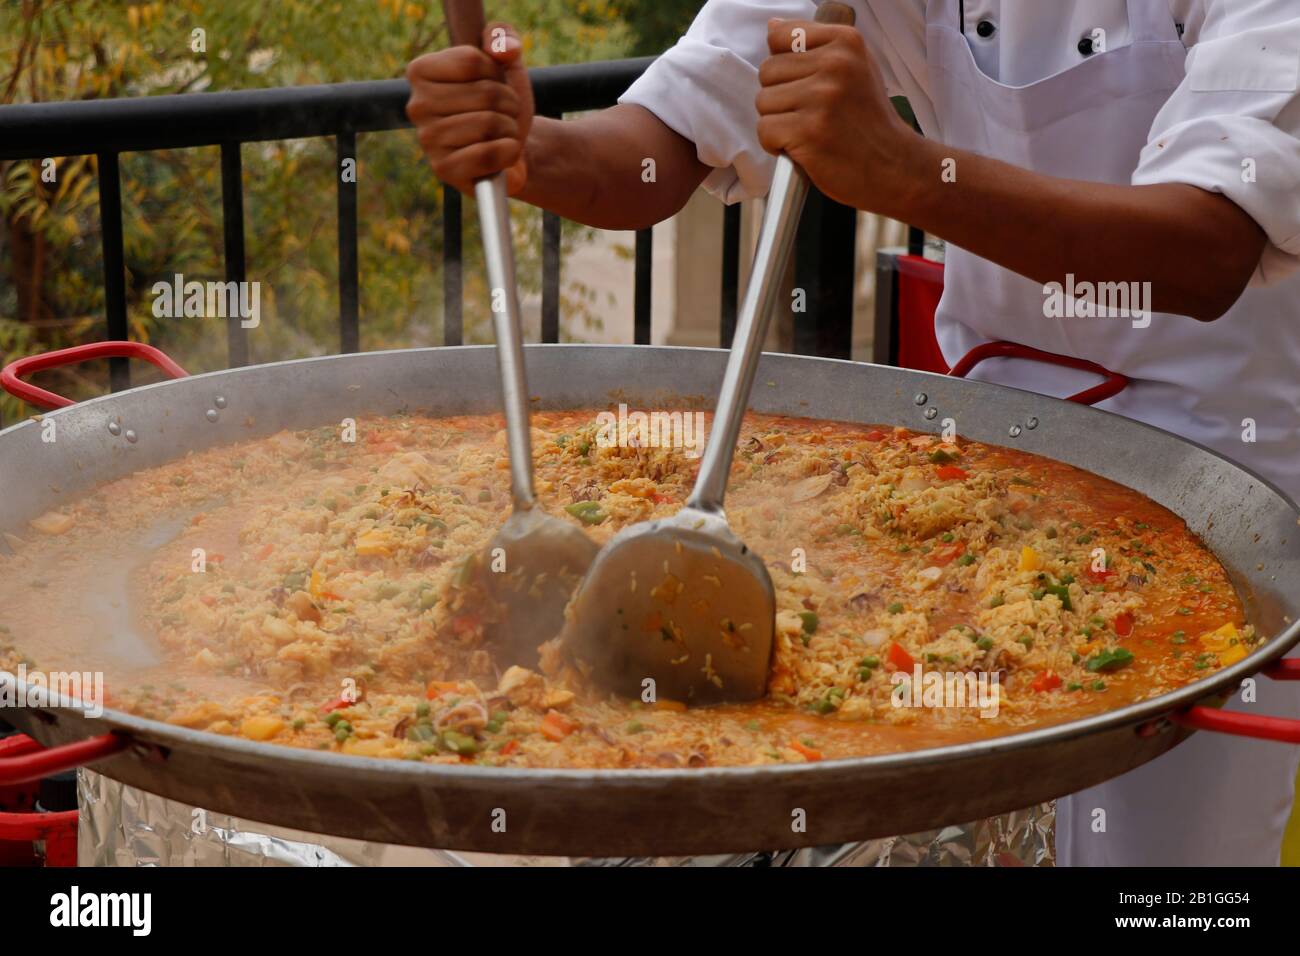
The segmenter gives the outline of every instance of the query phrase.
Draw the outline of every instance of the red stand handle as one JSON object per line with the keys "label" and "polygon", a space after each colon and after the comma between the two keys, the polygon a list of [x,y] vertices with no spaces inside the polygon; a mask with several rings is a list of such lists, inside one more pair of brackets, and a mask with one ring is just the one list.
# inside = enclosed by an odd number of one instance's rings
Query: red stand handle
{"label": "red stand handle", "polygon": [[24,841],[44,840],[65,835],[70,827],[75,833],[78,819],[78,810],[70,810],[50,813],[0,813],[0,841]]}
{"label": "red stand handle", "polygon": [[1192,729],[1209,730],[1232,735],[1300,745],[1300,720],[1242,713],[1203,706],[1195,706],[1173,717],[1175,722]]}
{"label": "red stand handle", "polygon": [[1088,405],[1093,405],[1112,397],[1128,386],[1129,380],[1126,376],[1113,372],[1094,362],[1075,357],[1058,355],[1013,342],[999,341],[977,346],[960,359],[948,375],[964,378],[975,366],[989,358],[1020,358],[1087,371],[1103,377],[1105,381],[1068,398],[1072,402]]}
{"label": "red stand handle", "polygon": [[159,349],[143,343],[127,341],[109,341],[78,346],[19,359],[0,370],[0,386],[11,395],[33,405],[48,408],[61,408],[73,405],[73,401],[23,381],[23,377],[42,370],[70,365],[101,358],[132,358],[144,360],[161,369],[173,378],[185,377],[188,373]]}
{"label": "red stand handle", "polygon": [[40,779],[102,759],[117,753],[129,746],[129,737],[111,733],[49,748],[42,748],[38,742],[24,735],[16,735],[0,742],[0,785],[12,785]]}
{"label": "red stand handle", "polygon": [[1264,669],[1263,673],[1274,680],[1287,681],[1295,681],[1300,680],[1300,658],[1287,658],[1278,661]]}
{"label": "red stand handle", "polygon": [[[1198,705],[1174,716],[1173,720],[1183,726],[1200,730],[1209,730],[1238,736],[1300,745],[1300,720],[1263,715],[1249,714]],[[1300,658],[1287,658],[1276,662],[1263,670],[1263,674],[1275,680],[1300,680]]]}

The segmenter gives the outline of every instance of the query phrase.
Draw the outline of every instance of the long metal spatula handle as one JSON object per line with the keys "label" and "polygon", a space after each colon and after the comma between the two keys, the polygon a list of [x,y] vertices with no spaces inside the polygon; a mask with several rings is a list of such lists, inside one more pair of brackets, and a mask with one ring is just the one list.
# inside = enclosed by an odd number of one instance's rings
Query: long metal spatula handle
{"label": "long metal spatula handle", "polygon": [[[489,289],[506,424],[514,508],[519,511],[531,508],[535,502],[527,388],[523,354],[521,316],[518,298],[505,173],[475,183],[475,190],[489,282]],[[485,26],[482,0],[442,0],[451,44],[480,47]]]}
{"label": "long metal spatula handle", "polygon": [[[721,511],[732,460],[766,334],[782,285],[809,186],[806,175],[785,155],[778,157],[764,215],[749,284],[738,317],[734,339],[720,392],[716,413],[696,483],[687,506],[710,512]],[[853,25],[856,17],[853,8],[839,2],[823,2],[815,12],[818,23]]]}
{"label": "long metal spatula handle", "polygon": [[496,340],[506,427],[514,508],[519,511],[531,508],[535,502],[532,472],[532,456],[528,399],[522,339],[520,306],[518,298],[505,176],[503,173],[474,184],[491,295],[492,317]]}
{"label": "long metal spatula handle", "polygon": [[783,281],[808,188],[807,176],[784,154],[778,159],[763,219],[750,280],[737,320],[736,329],[719,396],[716,412],[695,486],[687,505],[706,511],[721,510],[735,448],[771,317],[782,291]]}

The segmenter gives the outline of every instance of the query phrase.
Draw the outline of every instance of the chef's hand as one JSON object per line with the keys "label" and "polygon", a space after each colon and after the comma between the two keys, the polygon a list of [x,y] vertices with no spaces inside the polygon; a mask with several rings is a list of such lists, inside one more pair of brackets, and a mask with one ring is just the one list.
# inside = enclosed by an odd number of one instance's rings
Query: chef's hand
{"label": "chef's hand", "polygon": [[512,196],[522,190],[527,180],[526,142],[534,117],[533,92],[523,60],[522,43],[513,27],[496,22],[485,28],[481,50],[462,45],[419,56],[406,69],[412,92],[406,107],[407,116],[416,127],[420,143],[437,177],[462,192],[472,192],[474,181],[506,170],[508,191]]}
{"label": "chef's hand", "polygon": [[758,137],[764,149],[775,154],[783,152],[801,166],[820,190],[837,201],[859,209],[894,214],[916,168],[909,161],[909,150],[920,137],[899,116],[888,97],[880,70],[855,27],[776,19],[769,21],[768,38],[771,55],[759,68],[762,89],[756,102],[759,114]]}

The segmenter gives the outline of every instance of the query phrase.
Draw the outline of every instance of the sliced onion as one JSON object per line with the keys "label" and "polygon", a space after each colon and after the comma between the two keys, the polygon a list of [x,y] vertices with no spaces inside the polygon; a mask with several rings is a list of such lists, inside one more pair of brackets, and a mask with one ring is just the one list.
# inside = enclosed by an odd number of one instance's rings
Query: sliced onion
{"label": "sliced onion", "polygon": [[801,480],[794,485],[791,500],[794,503],[810,500],[825,492],[834,478],[834,472],[830,472],[820,475],[815,475]]}
{"label": "sliced onion", "polygon": [[875,648],[880,646],[885,643],[889,636],[889,632],[885,629],[881,628],[866,630],[861,636],[862,642],[869,647]]}
{"label": "sliced onion", "polygon": [[935,566],[930,566],[917,572],[917,576],[918,582],[923,588],[927,588],[935,584],[943,574],[942,568]]}

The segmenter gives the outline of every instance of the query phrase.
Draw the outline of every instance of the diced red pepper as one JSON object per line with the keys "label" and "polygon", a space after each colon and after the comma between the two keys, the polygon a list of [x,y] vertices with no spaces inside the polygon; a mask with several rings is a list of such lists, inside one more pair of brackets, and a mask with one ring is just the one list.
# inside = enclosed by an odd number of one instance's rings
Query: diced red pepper
{"label": "diced red pepper", "polygon": [[961,468],[953,465],[944,465],[937,467],[936,472],[937,476],[942,480],[963,480],[969,477],[968,473]]}
{"label": "diced red pepper", "polygon": [[1112,569],[1106,568],[1099,571],[1090,566],[1085,573],[1094,583],[1103,583],[1115,573]]}
{"label": "diced red pepper", "polygon": [[502,746],[498,752],[501,756],[508,756],[519,750],[519,741],[516,739],[512,739]]}
{"label": "diced red pepper", "polygon": [[895,642],[891,644],[887,654],[887,661],[895,666],[898,670],[905,671],[910,671],[914,668],[915,662],[911,655],[898,643]]}
{"label": "diced red pepper", "polygon": [[539,728],[543,736],[552,741],[560,741],[578,729],[579,724],[552,708],[545,716],[540,723]]}
{"label": "diced red pepper", "polygon": [[1044,692],[1055,689],[1061,686],[1062,680],[1060,676],[1051,671],[1043,671],[1037,675],[1031,684],[1032,689],[1037,692]]}
{"label": "diced red pepper", "polygon": [[1114,619],[1114,626],[1116,634],[1121,637],[1126,637],[1132,634],[1134,627],[1134,616],[1129,612],[1123,612]]}
{"label": "diced red pepper", "polygon": [[879,430],[871,430],[865,437],[866,441],[877,442],[882,441],[887,437],[886,433]]}
{"label": "diced red pepper", "polygon": [[480,622],[478,616],[473,614],[464,614],[453,618],[451,624],[453,632],[459,636],[470,633],[478,627]]}
{"label": "diced red pepper", "polygon": [[321,708],[321,713],[328,713],[353,706],[356,701],[350,701],[340,697],[328,703]]}
{"label": "diced red pepper", "polygon": [[935,565],[942,566],[946,566],[964,553],[966,547],[965,542],[958,542],[950,546],[936,550],[932,555],[931,559]]}
{"label": "diced red pepper", "polygon": [[429,682],[426,688],[426,695],[427,699],[432,700],[436,699],[448,693],[459,691],[460,687],[459,682],[449,681],[435,681]]}
{"label": "diced red pepper", "polygon": [[823,755],[821,751],[812,748],[805,745],[797,739],[790,742],[790,747],[805,757],[805,759],[811,762],[819,761],[823,759]]}

